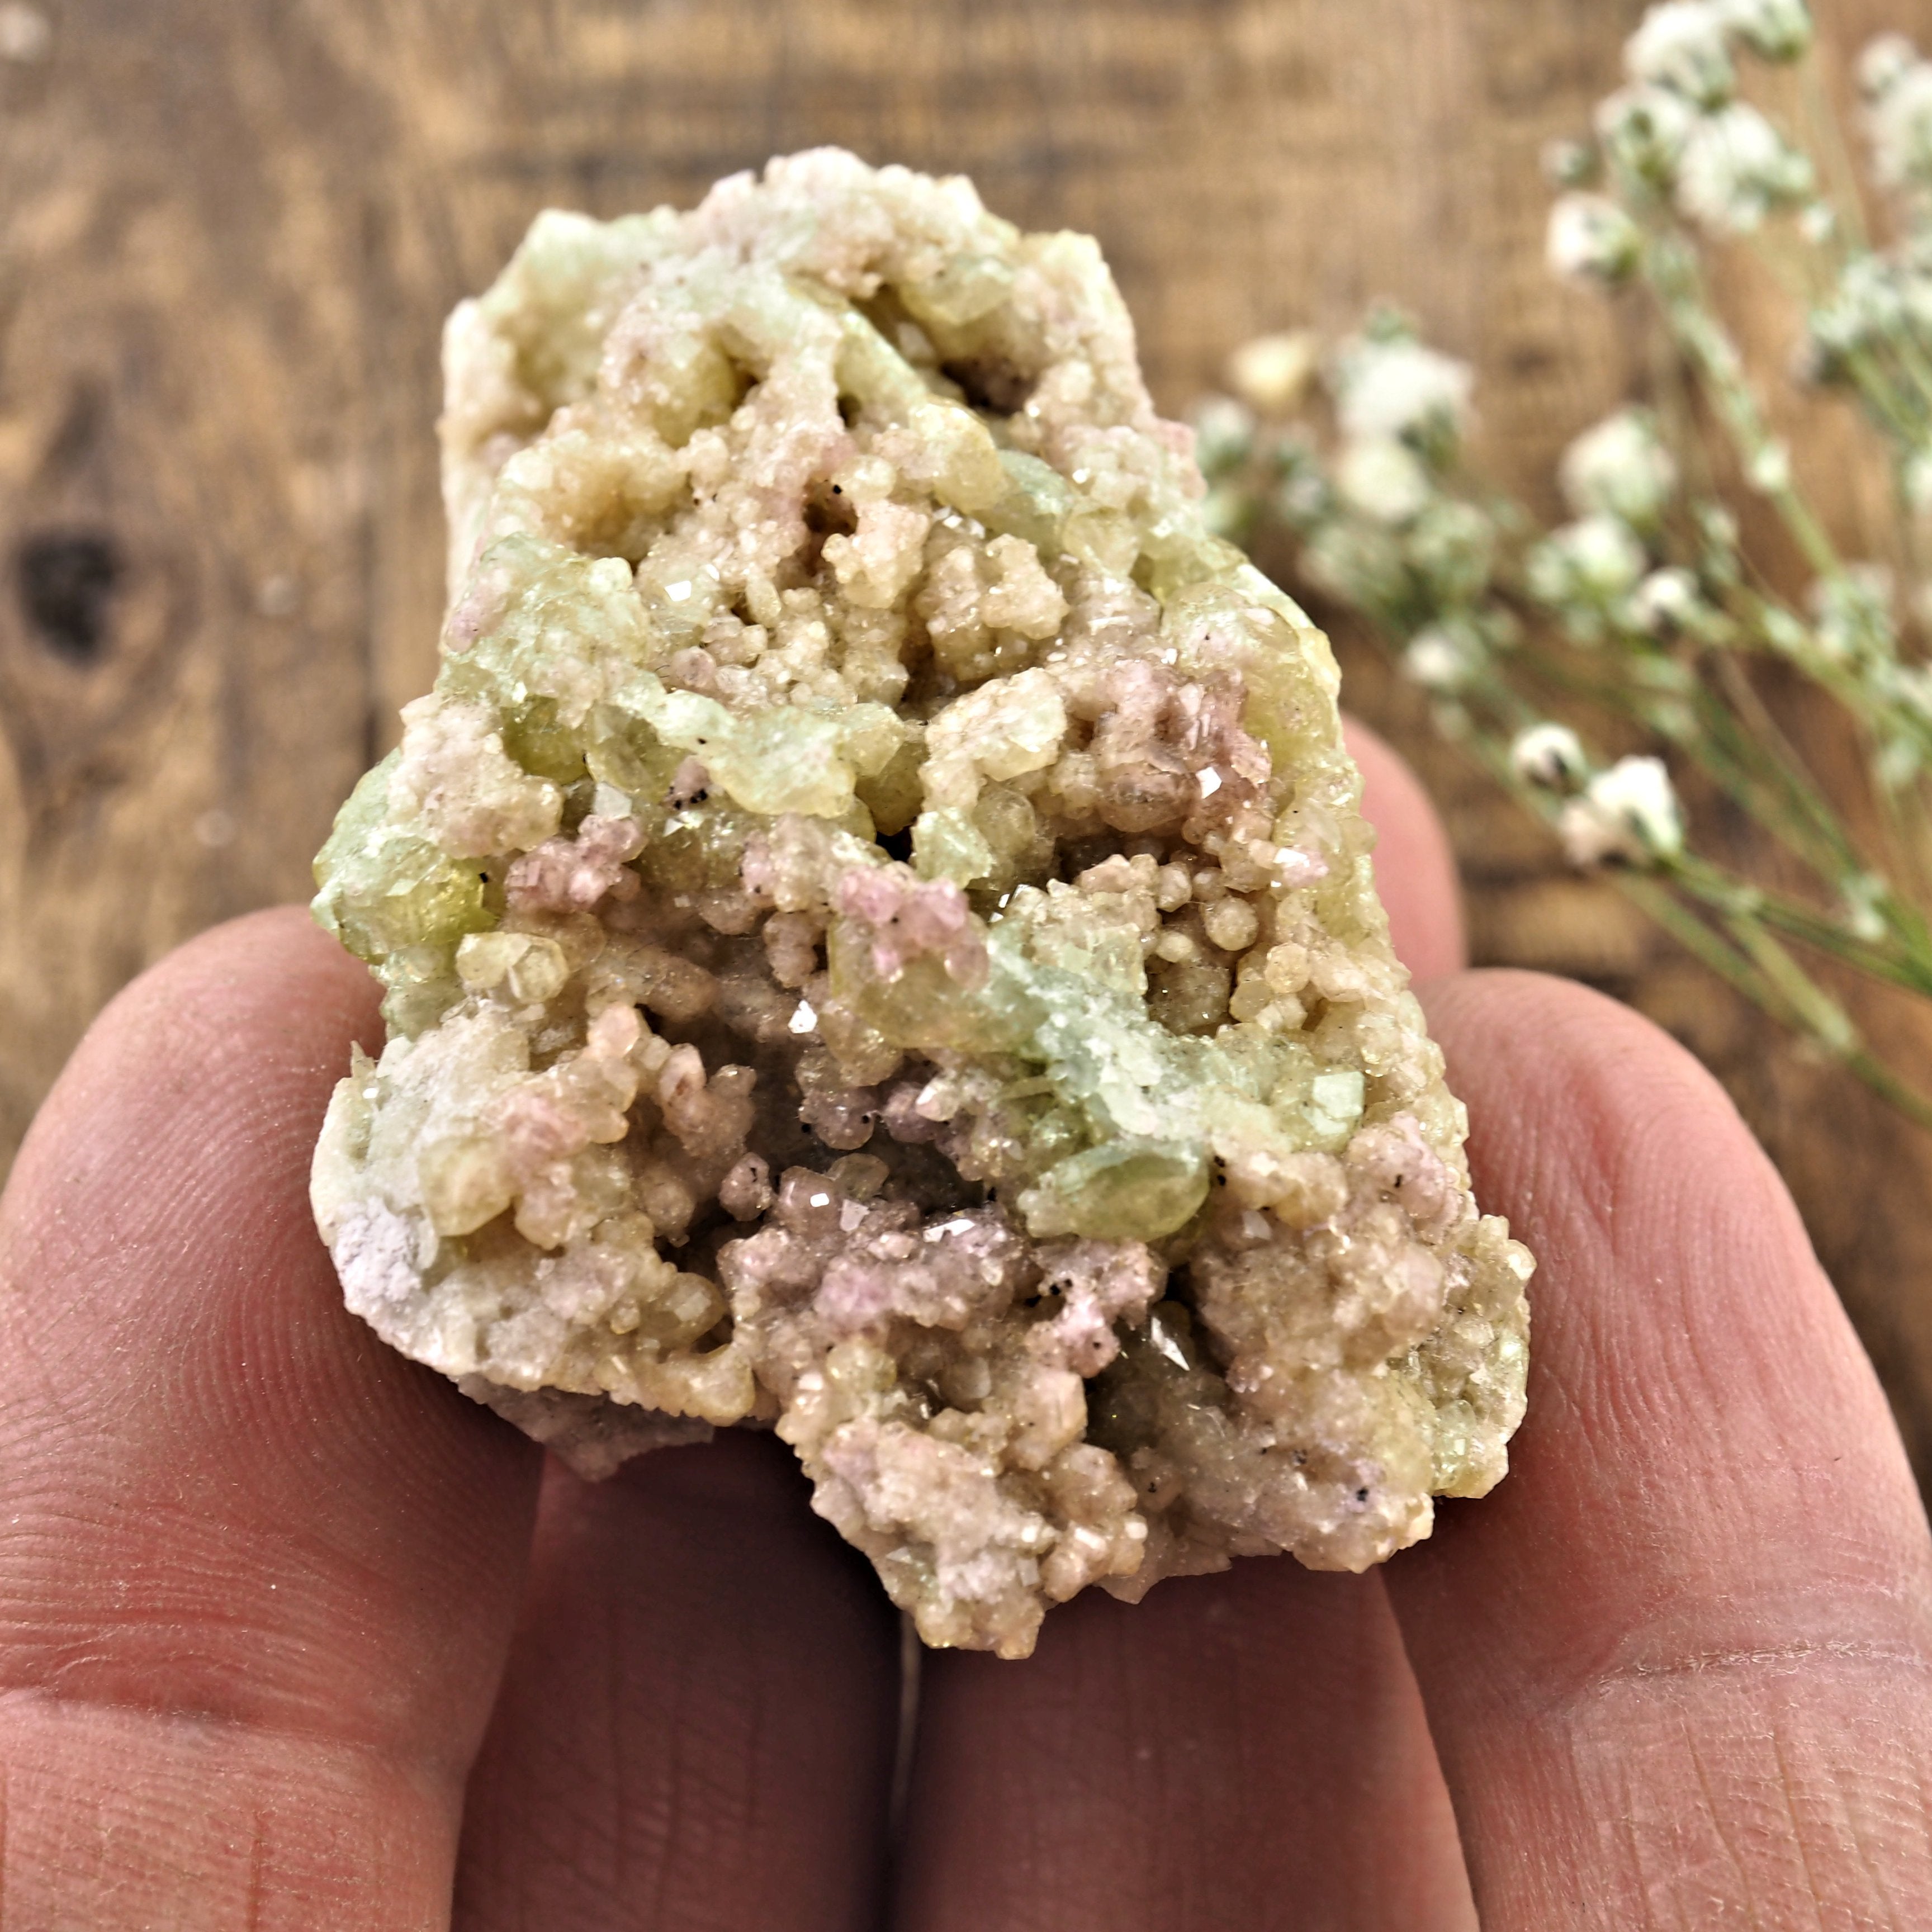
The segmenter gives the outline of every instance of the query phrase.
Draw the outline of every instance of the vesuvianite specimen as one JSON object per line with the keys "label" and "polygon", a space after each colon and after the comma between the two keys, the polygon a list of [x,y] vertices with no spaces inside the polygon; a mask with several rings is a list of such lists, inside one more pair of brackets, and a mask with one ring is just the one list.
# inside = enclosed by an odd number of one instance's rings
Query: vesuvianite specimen
{"label": "vesuvianite specimen", "polygon": [[1528,1253],[1471,1199],[1459,1106],[1388,942],[1326,642],[1288,600],[1203,526],[1190,434],[1154,414],[1123,304],[1090,239],[1023,232],[984,212],[972,188],[818,151],[722,182],[694,213],[540,219],[496,287],[451,320],[444,434],[453,593],[435,691],[406,707],[400,748],[361,782],[318,862],[317,914],[385,982],[389,1044],[339,1085],[316,1156],[313,1199],[352,1307],[397,1348],[445,1372],[590,1473],[718,1424],[771,1426],[802,1459],[820,1511],[868,1556],[928,1642],[1028,1653],[1045,1608],[1096,1581],[1119,1595],[1264,1551],[1358,1570],[1428,1532],[1433,1497],[1488,1490],[1522,1410]]}

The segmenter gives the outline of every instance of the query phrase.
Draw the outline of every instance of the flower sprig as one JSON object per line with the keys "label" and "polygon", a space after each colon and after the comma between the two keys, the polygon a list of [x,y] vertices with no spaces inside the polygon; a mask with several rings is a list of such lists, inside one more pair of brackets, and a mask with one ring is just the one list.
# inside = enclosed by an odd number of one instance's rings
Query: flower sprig
{"label": "flower sprig", "polygon": [[[1204,400],[1195,418],[1213,519],[1237,542],[1287,532],[1306,584],[1366,617],[1429,698],[1437,724],[1550,827],[1573,864],[1604,872],[1709,966],[1929,1126],[1932,1099],[1876,1058],[1817,970],[1822,958],[1932,998],[1932,64],[1897,34],[1874,42],[1858,64],[1868,174],[1890,213],[1892,238],[1875,243],[1814,66],[1812,20],[1801,0],[1667,0],[1650,8],[1624,48],[1624,83],[1597,106],[1592,139],[1554,150],[1547,263],[1562,278],[1646,299],[1676,373],[1654,396],[1620,408],[1570,444],[1556,476],[1568,519],[1550,529],[1475,476],[1466,460],[1473,375],[1386,305],[1327,350],[1304,334],[1259,338],[1230,361],[1229,393]],[[1736,244],[1760,250],[1796,298],[1795,380],[1852,399],[1886,453],[1897,518],[1884,555],[1846,557],[1806,490],[1804,456],[1775,431],[1753,370],[1709,291],[1713,254]],[[1760,689],[1770,665],[1784,665],[1851,719],[1867,752],[1861,797],[1824,784],[1780,731]],[[1802,869],[1808,887],[1774,886],[1702,853],[1671,774],[1694,769],[1751,815]],[[1774,517],[1808,582],[1748,551],[1731,503],[1744,496]]]}

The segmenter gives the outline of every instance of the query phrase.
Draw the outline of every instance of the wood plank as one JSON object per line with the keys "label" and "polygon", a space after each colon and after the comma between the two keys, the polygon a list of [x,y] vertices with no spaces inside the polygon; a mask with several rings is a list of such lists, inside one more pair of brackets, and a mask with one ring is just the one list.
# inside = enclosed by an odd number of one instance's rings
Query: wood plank
{"label": "wood plank", "polygon": [[[992,206],[1028,225],[1079,226],[1101,238],[1136,315],[1156,394],[1177,410],[1211,380],[1230,346],[1264,326],[1346,327],[1375,295],[1397,297],[1480,373],[1484,460],[1545,504],[1554,452],[1638,373],[1638,340],[1612,309],[1550,284],[1540,268],[1542,143],[1583,127],[1640,7],[1556,0],[68,0],[41,57],[0,67],[0,1158],[12,1148],[79,1031],[118,985],[184,935],[247,907],[298,895],[334,807],[432,670],[442,550],[432,440],[441,316],[492,276],[534,212],[554,202],[604,214],[695,197],[714,177],[787,149],[836,140],[877,160],[974,174]],[[1706,1052],[1791,1177],[1825,1257],[1878,1359],[1923,1470],[1932,1469],[1932,1235],[1916,1208],[1932,1182],[1932,1148],[1829,1070],[1810,1066],[1586,886],[1427,738],[1412,698],[1351,648],[1352,701],[1414,750],[1448,807],[1487,956],[1565,966],[1634,999]],[[1932,37],[1932,0],[1832,0],[1826,26],[1846,45],[1885,23]],[[1850,438],[1838,431],[1832,499],[1854,508],[1870,490]],[[1881,1016],[1888,1049],[1922,1052],[1922,1025]]]}

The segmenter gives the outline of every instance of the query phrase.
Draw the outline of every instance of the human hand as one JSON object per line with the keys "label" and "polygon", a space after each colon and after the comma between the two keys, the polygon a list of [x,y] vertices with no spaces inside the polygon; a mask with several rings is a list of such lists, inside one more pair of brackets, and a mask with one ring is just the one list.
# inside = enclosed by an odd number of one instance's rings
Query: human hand
{"label": "human hand", "polygon": [[[1480,1196],[1538,1252],[1530,1408],[1506,1483],[1486,1502],[1445,1505],[1432,1540],[1360,1579],[1248,1560],[1222,1576],[1166,1582],[1132,1609],[1092,1592],[1050,1615],[1034,1660],[928,1655],[896,1870],[887,1873],[899,1634],[867,1568],[813,1516],[782,1445],[742,1434],[646,1457],[607,1485],[586,1486],[346,1315],[306,1205],[308,1153],[350,1039],[380,1036],[366,974],[294,911],[245,919],[185,946],[128,991],[93,1029],[35,1124],[0,1214],[0,1926],[18,1932],[131,1932],[134,1928],[488,1932],[825,1932],[889,1922],[907,1932],[1187,1932],[1228,1925],[1432,1932],[1489,1930],[1932,1924],[1932,1545],[1886,1405],[1779,1183],[1712,1081],[1645,1022],[1576,986],[1515,974],[1442,979],[1427,1000],[1471,1115]],[[1373,741],[1360,741],[1398,946],[1423,978],[1460,963],[1447,850],[1413,783]]]}

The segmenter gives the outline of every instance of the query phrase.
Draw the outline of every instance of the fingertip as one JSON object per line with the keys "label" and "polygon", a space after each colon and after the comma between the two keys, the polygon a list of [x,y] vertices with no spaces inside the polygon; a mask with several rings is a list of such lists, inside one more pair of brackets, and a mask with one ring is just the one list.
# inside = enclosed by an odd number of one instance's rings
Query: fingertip
{"label": "fingertip", "polygon": [[231,1094],[253,1102],[236,1120],[258,1133],[285,1126],[296,1133],[318,1124],[334,1081],[346,1070],[350,1042],[380,1046],[377,990],[368,971],[295,907],[256,912],[201,934],[170,953],[122,989],[91,1024],[38,1114],[16,1160],[4,1198],[15,1210],[38,1196],[51,1159],[64,1186],[95,1173],[100,1155],[124,1142],[142,1143],[157,1156],[178,1144],[185,1124]]}
{"label": "fingertip", "polygon": [[1460,970],[1468,962],[1465,925],[1454,853],[1445,830],[1426,793],[1405,760],[1378,734],[1354,718],[1344,718],[1345,739],[1364,779],[1363,811],[1378,834],[1375,861],[1377,889],[1388,916],[1394,950],[1418,982]]}

